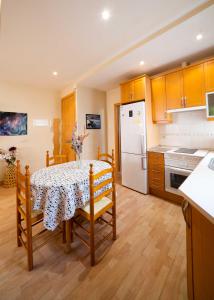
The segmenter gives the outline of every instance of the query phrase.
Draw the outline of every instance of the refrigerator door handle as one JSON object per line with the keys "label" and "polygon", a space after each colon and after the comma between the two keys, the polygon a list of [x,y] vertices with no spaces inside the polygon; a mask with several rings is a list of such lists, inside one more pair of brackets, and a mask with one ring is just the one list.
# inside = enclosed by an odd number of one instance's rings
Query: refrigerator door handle
{"label": "refrigerator door handle", "polygon": [[142,157],[141,160],[141,164],[142,170],[147,170],[147,165],[145,168],[144,165],[144,158],[146,157]]}
{"label": "refrigerator door handle", "polygon": [[141,147],[141,154],[145,154],[146,152],[146,147],[144,139],[145,139],[145,137],[142,133],[142,135],[140,135]]}

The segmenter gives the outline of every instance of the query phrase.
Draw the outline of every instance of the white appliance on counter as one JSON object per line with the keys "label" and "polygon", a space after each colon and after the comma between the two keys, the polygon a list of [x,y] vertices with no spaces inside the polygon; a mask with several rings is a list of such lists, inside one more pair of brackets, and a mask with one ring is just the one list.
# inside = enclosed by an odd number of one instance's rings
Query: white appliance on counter
{"label": "white appliance on counter", "polygon": [[205,157],[208,152],[207,150],[203,150],[183,148],[178,148],[180,149],[173,150],[168,152],[164,154],[165,166],[165,189],[168,193],[169,192],[176,194],[181,195],[183,194],[178,190],[181,185],[192,172],[198,164],[202,159],[204,157]]}
{"label": "white appliance on counter", "polygon": [[145,102],[141,101],[135,103],[122,105],[120,111],[121,140],[121,158],[122,180],[122,185],[126,186],[141,193],[148,194],[147,166],[147,157],[146,134],[146,129]]}

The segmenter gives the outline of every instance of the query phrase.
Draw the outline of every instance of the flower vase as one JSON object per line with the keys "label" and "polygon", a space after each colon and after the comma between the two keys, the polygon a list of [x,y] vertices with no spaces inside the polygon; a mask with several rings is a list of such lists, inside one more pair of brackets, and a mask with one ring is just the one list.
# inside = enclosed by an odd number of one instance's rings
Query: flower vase
{"label": "flower vase", "polygon": [[5,188],[10,188],[15,186],[16,184],[16,166],[13,164],[9,164],[6,166],[6,170],[4,178],[3,184]]}
{"label": "flower vase", "polygon": [[76,156],[77,166],[80,170],[82,167],[82,165],[81,154],[77,154]]}

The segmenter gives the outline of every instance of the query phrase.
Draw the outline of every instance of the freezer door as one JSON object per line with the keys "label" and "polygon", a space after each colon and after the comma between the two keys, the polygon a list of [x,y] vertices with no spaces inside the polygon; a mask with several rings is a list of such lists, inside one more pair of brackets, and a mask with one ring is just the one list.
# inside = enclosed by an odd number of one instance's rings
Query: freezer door
{"label": "freezer door", "polygon": [[141,155],[146,153],[146,131],[145,108],[145,102],[140,102],[121,106],[120,112],[121,128],[121,151],[126,153],[130,153],[137,154]]}
{"label": "freezer door", "polygon": [[122,153],[122,185],[123,185],[139,192],[146,194],[148,193],[147,171],[147,158],[139,155],[128,154],[126,153]]}

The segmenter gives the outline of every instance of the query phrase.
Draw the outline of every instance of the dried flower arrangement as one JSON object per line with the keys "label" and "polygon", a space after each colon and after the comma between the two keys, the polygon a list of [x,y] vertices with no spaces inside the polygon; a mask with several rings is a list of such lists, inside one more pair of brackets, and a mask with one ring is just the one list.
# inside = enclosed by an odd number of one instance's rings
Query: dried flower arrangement
{"label": "dried flower arrangement", "polygon": [[77,125],[76,123],[72,131],[72,135],[71,146],[72,148],[75,152],[78,157],[79,160],[80,158],[80,156],[82,152],[83,148],[83,143],[85,138],[88,137],[89,134],[87,133],[86,132],[84,127],[84,133],[82,134],[78,134],[77,131]]}
{"label": "dried flower arrangement", "polygon": [[11,165],[15,165],[16,159],[16,154],[17,148],[13,146],[14,147],[10,147],[7,151],[2,149],[0,149],[0,160],[4,160],[7,164],[8,166]]}

